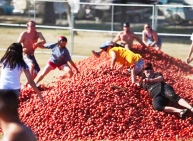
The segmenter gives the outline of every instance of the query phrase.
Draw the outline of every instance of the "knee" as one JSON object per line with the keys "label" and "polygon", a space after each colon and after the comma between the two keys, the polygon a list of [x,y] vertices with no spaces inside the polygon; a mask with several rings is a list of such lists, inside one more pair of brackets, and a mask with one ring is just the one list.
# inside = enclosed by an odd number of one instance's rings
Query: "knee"
{"label": "knee", "polygon": [[174,93],[170,93],[170,94],[167,93],[166,95],[169,100],[175,103],[177,103],[180,99],[181,97]]}
{"label": "knee", "polygon": [[161,111],[163,111],[165,106],[157,104],[158,103],[153,103],[153,106],[154,110]]}

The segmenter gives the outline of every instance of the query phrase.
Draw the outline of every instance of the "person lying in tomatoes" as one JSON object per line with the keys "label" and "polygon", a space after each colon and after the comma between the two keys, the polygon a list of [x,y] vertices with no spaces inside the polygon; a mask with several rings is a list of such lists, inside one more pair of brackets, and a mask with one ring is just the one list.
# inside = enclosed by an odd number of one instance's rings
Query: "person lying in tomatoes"
{"label": "person lying in tomatoes", "polygon": [[108,54],[111,58],[111,64],[110,68],[113,69],[114,69],[116,63],[120,64],[121,66],[120,68],[126,67],[129,69],[127,70],[131,72],[131,79],[133,84],[137,83],[136,82],[136,75],[138,75],[141,71],[145,62],[141,55],[140,54],[136,54],[129,50],[122,47],[115,47],[113,42],[111,41],[107,41],[99,48],[103,51],[101,52],[107,52]]}
{"label": "person lying in tomatoes", "polygon": [[[141,76],[140,85],[143,88],[148,92],[150,96],[153,100],[152,102],[154,110],[163,111],[169,113],[179,113],[179,114],[181,118],[185,118],[186,114],[188,110],[186,109],[189,109],[192,113],[193,111],[193,107],[185,100],[175,93],[175,92],[172,86],[164,82],[164,79],[162,73],[158,72],[154,72],[154,70],[152,64],[149,62],[148,62],[144,64],[143,71],[143,75]],[[172,107],[167,105],[168,101],[170,101],[176,103],[185,108],[183,109]]]}

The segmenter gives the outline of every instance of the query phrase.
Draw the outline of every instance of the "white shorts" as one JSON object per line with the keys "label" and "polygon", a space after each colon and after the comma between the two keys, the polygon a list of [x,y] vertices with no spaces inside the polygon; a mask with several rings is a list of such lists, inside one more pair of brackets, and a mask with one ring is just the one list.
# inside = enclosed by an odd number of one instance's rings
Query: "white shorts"
{"label": "white shorts", "polygon": [[135,73],[136,75],[140,73],[142,70],[145,63],[144,59],[143,58],[141,59],[137,62],[135,64]]}

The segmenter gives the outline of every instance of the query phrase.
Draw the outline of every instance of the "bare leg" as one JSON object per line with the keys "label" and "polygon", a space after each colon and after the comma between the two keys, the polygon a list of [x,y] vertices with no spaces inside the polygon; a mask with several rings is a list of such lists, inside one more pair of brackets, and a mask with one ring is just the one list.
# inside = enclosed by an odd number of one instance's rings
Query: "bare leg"
{"label": "bare leg", "polygon": [[171,113],[179,113],[184,109],[180,109],[173,107],[167,106],[164,108],[164,112]]}
{"label": "bare leg", "polygon": [[192,107],[193,108],[187,101],[185,101],[182,97],[178,102],[178,104],[188,109],[192,109],[190,110],[193,111]]}
{"label": "bare leg", "polygon": [[171,113],[179,113],[179,114],[181,118],[185,118],[186,117],[187,109],[180,109],[173,107],[167,106],[164,108],[164,112]]}
{"label": "bare leg", "polygon": [[50,71],[54,69],[48,64],[47,64],[44,69],[42,73],[41,73],[37,79],[36,84],[38,84]]}
{"label": "bare leg", "polygon": [[[37,74],[34,73],[35,69],[33,68],[35,68],[35,64],[34,63],[30,63],[29,70],[33,80],[34,80]],[[25,86],[28,86],[28,80],[25,84]],[[29,64],[28,63],[28,65],[29,65]]]}

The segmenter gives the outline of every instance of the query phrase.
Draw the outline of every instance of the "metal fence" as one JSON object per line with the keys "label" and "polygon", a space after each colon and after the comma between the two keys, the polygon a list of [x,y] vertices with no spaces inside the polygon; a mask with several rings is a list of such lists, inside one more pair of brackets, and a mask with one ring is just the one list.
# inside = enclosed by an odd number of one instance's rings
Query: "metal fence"
{"label": "metal fence", "polygon": [[[76,3],[72,4],[70,11],[67,7],[67,2],[64,0],[35,0],[30,2],[24,11],[20,13],[19,12],[5,17],[1,16],[0,26],[8,26],[25,27],[27,21],[31,20],[35,20],[38,28],[55,29],[63,31],[65,30],[69,32],[70,37],[71,49],[71,54],[75,54],[79,51],[73,46],[79,47],[82,45],[86,45],[88,41],[83,41],[80,44],[76,39],[76,35],[86,33],[86,36],[93,36],[93,38],[105,37],[109,39],[112,39],[118,31],[122,30],[122,22],[129,22],[131,26],[132,31],[140,36],[143,29],[143,25],[146,23],[150,23],[153,29],[157,30],[158,34],[164,38],[168,39],[168,37],[173,38],[177,37],[178,39],[175,41],[179,41],[178,37],[182,38],[182,42],[190,37],[192,32],[193,10],[193,6],[177,5],[173,5],[139,4],[120,4],[88,3],[84,2]],[[68,12],[70,12],[70,17],[68,17]],[[100,44],[96,43],[96,47]],[[78,12],[75,10],[79,9]]]}

